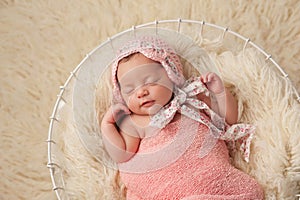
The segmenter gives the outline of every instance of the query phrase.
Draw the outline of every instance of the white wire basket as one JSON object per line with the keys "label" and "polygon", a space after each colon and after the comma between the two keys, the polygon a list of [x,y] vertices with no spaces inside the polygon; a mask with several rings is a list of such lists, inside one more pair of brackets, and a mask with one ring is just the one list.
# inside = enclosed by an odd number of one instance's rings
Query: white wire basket
{"label": "white wire basket", "polygon": [[[208,38],[217,42],[222,43],[222,46],[232,50],[244,50],[248,47],[255,48],[267,61],[271,62],[275,68],[288,83],[292,84],[287,74],[277,62],[264,50],[248,38],[243,36],[236,32],[231,30],[227,27],[223,27],[203,21],[180,19],[173,20],[160,20],[135,26],[113,36],[106,41],[102,43],[89,53],[86,56],[72,72],[64,84],[60,87],[60,91],[57,97],[50,120],[47,143],[48,147],[48,159],[47,166],[50,170],[50,174],[54,190],[58,199],[68,199],[65,189],[65,182],[63,174],[64,170],[63,162],[64,156],[61,151],[62,147],[59,142],[60,135],[65,126],[61,121],[64,120],[60,113],[65,104],[71,104],[74,114],[73,118],[76,124],[82,123],[82,119],[76,115],[82,109],[79,105],[83,102],[94,105],[94,92],[98,79],[104,71],[111,63],[115,55],[117,48],[115,40],[127,40],[126,36],[134,37],[139,34],[139,31],[146,28],[150,28],[156,34],[161,34],[161,29],[175,31],[179,34],[182,34],[192,38],[196,37],[202,39]],[[78,135],[83,144],[90,143],[95,143],[87,148],[87,151],[96,152],[99,147],[99,143],[95,137],[99,131],[95,111],[91,111],[91,113],[88,117],[94,126],[95,133],[88,133],[89,136],[81,137],[80,133],[87,133],[83,126],[76,126]],[[300,103],[300,97],[295,87],[292,94]],[[97,65],[99,58],[103,64],[100,66]],[[230,43],[225,41],[230,36]],[[93,76],[88,76],[92,74],[97,74]],[[235,41],[234,45],[231,41]],[[80,96],[82,98],[76,98]]]}

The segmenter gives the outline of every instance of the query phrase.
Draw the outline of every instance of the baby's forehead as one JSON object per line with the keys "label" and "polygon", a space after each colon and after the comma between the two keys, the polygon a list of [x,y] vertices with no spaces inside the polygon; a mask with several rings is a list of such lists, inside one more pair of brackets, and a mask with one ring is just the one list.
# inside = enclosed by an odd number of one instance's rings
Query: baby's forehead
{"label": "baby's forehead", "polygon": [[125,71],[125,73],[130,70],[136,68],[141,65],[156,63],[159,63],[147,57],[141,53],[135,53],[123,58],[118,64],[117,69],[117,74],[118,76],[123,74]]}
{"label": "baby's forehead", "polygon": [[129,81],[133,82],[140,79],[151,76],[155,77],[156,76],[160,76],[162,71],[164,69],[162,65],[158,63],[151,63],[147,64],[139,65],[128,69],[127,71],[120,76],[118,76],[119,82],[121,83],[125,81]]}

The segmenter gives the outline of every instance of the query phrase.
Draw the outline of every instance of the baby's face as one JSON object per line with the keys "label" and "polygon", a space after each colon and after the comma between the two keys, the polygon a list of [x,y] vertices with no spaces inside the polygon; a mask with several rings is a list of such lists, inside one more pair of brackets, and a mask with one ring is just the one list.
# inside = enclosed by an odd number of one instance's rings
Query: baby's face
{"label": "baby's face", "polygon": [[159,64],[141,54],[135,54],[132,58],[125,62],[120,63],[118,69],[117,76],[119,83],[121,91],[122,96],[131,112],[140,115],[152,115],[156,113],[160,108],[168,103],[172,97],[173,89],[173,84],[167,75],[167,74],[163,67]]}

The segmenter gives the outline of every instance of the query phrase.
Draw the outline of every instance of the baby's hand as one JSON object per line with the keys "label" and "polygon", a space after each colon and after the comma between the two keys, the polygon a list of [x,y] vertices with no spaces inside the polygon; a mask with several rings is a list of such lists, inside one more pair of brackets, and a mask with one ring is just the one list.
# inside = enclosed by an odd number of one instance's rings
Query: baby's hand
{"label": "baby's hand", "polygon": [[131,113],[130,110],[123,104],[119,103],[112,106],[111,106],[105,114],[102,120],[102,125],[105,124],[114,124],[125,115],[129,115]]}
{"label": "baby's hand", "polygon": [[201,81],[205,84],[209,91],[213,92],[215,94],[220,94],[224,92],[225,91],[223,83],[220,77],[216,74],[212,72],[208,72],[202,75],[201,76]]}

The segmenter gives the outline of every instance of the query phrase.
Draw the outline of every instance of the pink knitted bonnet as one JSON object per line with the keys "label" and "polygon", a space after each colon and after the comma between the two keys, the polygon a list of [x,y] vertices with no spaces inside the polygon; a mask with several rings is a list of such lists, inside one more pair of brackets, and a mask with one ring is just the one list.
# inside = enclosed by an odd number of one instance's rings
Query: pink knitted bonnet
{"label": "pink knitted bonnet", "polygon": [[166,42],[159,38],[151,36],[143,36],[131,41],[130,41],[120,48],[114,61],[112,67],[112,79],[113,87],[114,101],[120,103],[124,102],[121,94],[117,78],[117,72],[120,60],[132,54],[137,53],[142,53],[146,57],[160,63],[164,68],[166,70],[167,74],[170,79],[176,86],[180,87],[184,84],[185,80],[182,71],[182,65],[178,56],[173,48],[169,46]]}

